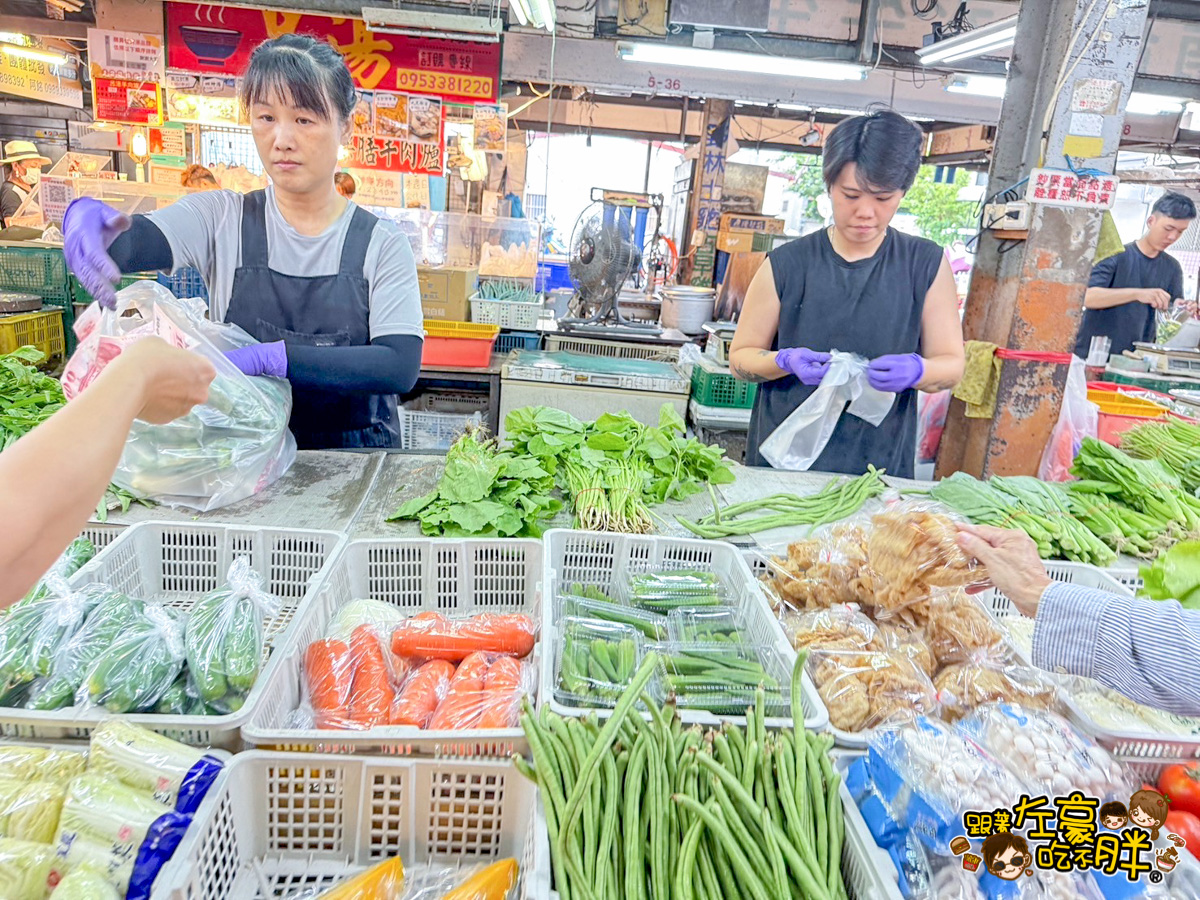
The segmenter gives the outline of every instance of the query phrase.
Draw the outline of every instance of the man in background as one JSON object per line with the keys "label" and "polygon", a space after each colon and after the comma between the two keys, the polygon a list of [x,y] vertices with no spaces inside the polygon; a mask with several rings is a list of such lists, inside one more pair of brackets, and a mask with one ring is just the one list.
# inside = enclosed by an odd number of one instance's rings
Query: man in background
{"label": "man in background", "polygon": [[1085,298],[1085,312],[1075,350],[1076,357],[1087,358],[1093,337],[1106,336],[1111,340],[1109,354],[1118,355],[1133,349],[1136,342],[1156,343],[1157,312],[1169,310],[1172,302],[1183,298],[1183,273],[1179,262],[1165,252],[1184,234],[1197,215],[1195,204],[1187,196],[1177,193],[1165,193],[1153,206],[1144,235],[1136,241],[1126,245],[1124,251],[1101,261],[1093,268]]}
{"label": "man in background", "polygon": [[343,172],[339,172],[334,175],[335,187],[338,193],[342,196],[348,199],[353,199],[356,189],[356,184],[354,179],[350,174]]}
{"label": "man in background", "polygon": [[3,156],[0,161],[4,168],[4,181],[0,188],[0,227],[8,227],[9,218],[15,215],[39,180],[42,168],[51,164],[50,159],[40,154],[33,142],[18,140],[11,140],[4,145]]}

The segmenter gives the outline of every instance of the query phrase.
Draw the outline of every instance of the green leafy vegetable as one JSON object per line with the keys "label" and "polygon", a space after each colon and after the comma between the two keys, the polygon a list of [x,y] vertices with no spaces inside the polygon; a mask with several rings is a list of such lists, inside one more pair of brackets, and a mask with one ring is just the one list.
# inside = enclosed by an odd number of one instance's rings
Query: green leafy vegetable
{"label": "green leafy vegetable", "polygon": [[423,534],[456,537],[477,535],[505,537],[541,537],[542,523],[554,516],[562,507],[561,501],[553,497],[554,478],[537,460],[519,453],[498,451],[496,440],[487,437],[483,429],[468,429],[448,451],[445,469],[436,490],[406,502],[388,520],[419,520]]}
{"label": "green leafy vegetable", "polygon": [[1173,546],[1150,565],[1142,566],[1139,573],[1144,583],[1139,595],[1156,600],[1177,599],[1184,608],[1200,609],[1200,541],[1184,541]]}

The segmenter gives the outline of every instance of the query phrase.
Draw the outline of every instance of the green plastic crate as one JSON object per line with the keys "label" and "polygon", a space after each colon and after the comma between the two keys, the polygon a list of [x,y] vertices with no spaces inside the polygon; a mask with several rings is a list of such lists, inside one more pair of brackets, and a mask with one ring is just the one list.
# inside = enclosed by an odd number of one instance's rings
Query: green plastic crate
{"label": "green plastic crate", "polygon": [[752,407],[756,398],[757,384],[740,381],[730,374],[710,371],[701,365],[695,365],[693,369],[691,383],[691,395],[700,404],[705,406],[743,409]]}
{"label": "green plastic crate", "polygon": [[[76,278],[70,275],[71,291],[74,304],[81,305],[89,304],[95,300]],[[123,276],[117,286],[117,290],[123,289],[139,281],[156,279],[156,273],[135,273]]]}
{"label": "green plastic crate", "polygon": [[5,247],[0,247],[0,291],[11,291],[34,294],[59,306],[70,302],[71,296],[65,259],[62,249],[38,247]]}

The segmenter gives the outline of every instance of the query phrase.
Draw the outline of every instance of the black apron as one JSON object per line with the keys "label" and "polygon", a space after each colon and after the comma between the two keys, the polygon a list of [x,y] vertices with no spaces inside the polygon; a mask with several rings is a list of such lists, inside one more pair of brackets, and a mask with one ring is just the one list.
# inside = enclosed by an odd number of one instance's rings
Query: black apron
{"label": "black apron", "polygon": [[[770,256],[780,307],[779,325],[772,349],[803,347],[822,352],[836,350],[855,353],[870,359],[885,355],[919,352],[924,299],[936,276],[944,254],[939,246],[929,241],[889,229],[882,245],[871,258],[850,262],[837,255],[824,228],[775,250]],[[917,419],[917,391],[900,392],[889,414],[878,427],[845,412],[811,471],[862,474],[869,462],[897,477],[912,478],[915,466]],[[747,442],[746,465],[769,466],[758,450],[762,442],[816,390],[790,375],[760,384],[752,413]]]}
{"label": "black apron", "polygon": [[[308,277],[279,273],[269,268],[265,215],[267,192],[260,190],[244,195],[241,227],[241,265],[235,272],[226,321],[237,324],[263,343],[283,340],[286,344],[322,347],[369,345],[369,284],[364,274],[365,258],[377,217],[356,206],[344,240],[338,274]],[[398,447],[396,396],[368,395],[316,389],[298,389],[293,383],[293,408],[289,425],[300,449],[382,448]]]}

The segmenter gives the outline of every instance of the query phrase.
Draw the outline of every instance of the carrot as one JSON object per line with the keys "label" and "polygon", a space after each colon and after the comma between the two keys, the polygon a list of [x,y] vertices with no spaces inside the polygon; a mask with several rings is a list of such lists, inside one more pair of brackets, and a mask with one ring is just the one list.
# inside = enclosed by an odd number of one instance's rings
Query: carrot
{"label": "carrot", "polygon": [[455,730],[475,727],[483,712],[484,683],[488,666],[488,657],[483,653],[474,653],[465,659],[459,667],[449,685],[445,697],[439,705],[428,725],[429,730]]}
{"label": "carrot", "polygon": [[401,623],[393,632],[391,648],[397,655],[460,661],[476,652],[490,652],[522,658],[532,652],[536,635],[536,628],[531,618],[520,614],[488,614],[484,613],[459,621],[450,621],[437,615],[415,616]]}
{"label": "carrot", "polygon": [[305,652],[303,664],[306,682],[317,728],[338,727],[345,717],[353,680],[352,656],[349,646],[343,641],[324,639],[311,642]]}
{"label": "carrot", "polygon": [[482,728],[515,728],[519,723],[520,701],[524,693],[522,685],[523,679],[523,668],[521,663],[512,657],[503,656],[496,659],[488,668],[485,679],[485,693],[481,718],[475,727]]}
{"label": "carrot", "polygon": [[445,695],[449,684],[455,673],[455,667],[445,660],[432,660],[422,665],[410,676],[392,710],[391,724],[415,726],[423,729]]}
{"label": "carrot", "polygon": [[390,666],[384,656],[384,649],[377,631],[372,625],[359,625],[351,636],[350,655],[354,662],[354,677],[350,698],[348,719],[355,725],[368,728],[388,722],[395,697]]}

